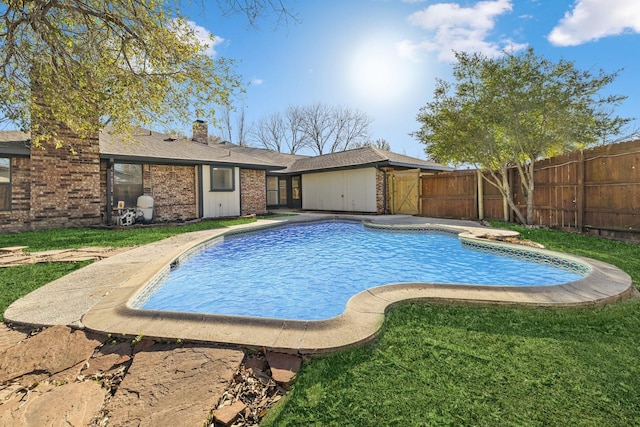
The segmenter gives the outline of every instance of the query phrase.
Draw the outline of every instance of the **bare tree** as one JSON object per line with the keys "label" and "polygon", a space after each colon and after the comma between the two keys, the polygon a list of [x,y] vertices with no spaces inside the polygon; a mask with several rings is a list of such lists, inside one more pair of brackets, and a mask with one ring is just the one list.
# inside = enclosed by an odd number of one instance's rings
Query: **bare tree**
{"label": "bare tree", "polygon": [[240,109],[236,115],[236,124],[237,128],[236,137],[237,137],[236,144],[240,146],[249,146],[247,139],[247,134],[248,130],[246,126],[246,107],[243,103]]}
{"label": "bare tree", "polygon": [[295,154],[307,145],[304,137],[303,126],[303,108],[295,106],[289,106],[284,113],[277,112],[262,118],[253,126],[250,132],[251,139],[260,145],[268,149],[280,152],[287,152],[290,154]]}
{"label": "bare tree", "polygon": [[293,106],[289,106],[285,112],[285,123],[287,128],[286,137],[286,142],[288,150],[290,154],[295,154],[300,150],[304,148],[307,144],[304,133],[302,129],[303,116],[301,107]]}
{"label": "bare tree", "polygon": [[220,117],[218,121],[217,119],[218,129],[220,132],[220,136],[223,141],[233,142],[232,137],[233,133],[231,117],[231,106],[228,104],[221,106],[220,113]]}
{"label": "bare tree", "polygon": [[274,151],[281,152],[286,141],[286,137],[287,127],[284,119],[281,113],[274,113],[266,117],[262,118],[254,125],[248,135],[256,142],[266,148]]}
{"label": "bare tree", "polygon": [[224,142],[222,138],[218,135],[209,134],[207,140],[208,144],[220,144]]}
{"label": "bare tree", "polygon": [[[218,6],[223,13],[227,15],[232,15],[239,14],[245,16],[250,26],[256,26],[256,21],[263,18],[270,13],[275,13],[276,17],[276,26],[282,23],[287,24],[291,21],[295,23],[299,22],[296,12],[286,5],[284,0],[217,0]],[[202,1],[202,8],[205,9],[206,2]]]}
{"label": "bare tree", "polygon": [[382,138],[379,138],[374,141],[370,140],[362,142],[362,141],[357,142],[353,143],[348,147],[351,149],[366,147],[371,147],[387,151],[391,151],[391,147],[388,141]]}
{"label": "bare tree", "polygon": [[365,113],[345,107],[335,107],[320,103],[315,103],[301,109],[301,119],[300,128],[303,134],[306,145],[320,155],[324,154],[326,149],[331,152],[345,151],[351,144],[368,139],[368,130],[371,120]]}
{"label": "bare tree", "polygon": [[353,145],[367,140],[369,136],[368,128],[371,123],[371,119],[363,112],[345,107],[341,107],[333,109],[334,115],[335,130],[331,152],[345,151]]}
{"label": "bare tree", "polygon": [[371,120],[365,113],[345,107],[335,107],[320,103],[315,103],[307,106],[289,106],[284,114],[276,113],[259,120],[252,130],[251,135],[252,139],[264,147],[280,152],[286,151],[293,154],[306,147],[321,155],[330,152],[344,151],[356,144],[364,144],[369,134],[368,130]]}
{"label": "bare tree", "polygon": [[[235,110],[231,104],[224,104],[219,111],[220,115],[217,121],[220,139],[241,146],[248,146],[247,136],[248,130],[246,126],[246,108],[243,103],[239,110]],[[232,111],[236,111],[235,118],[235,133],[234,130],[234,119]]]}
{"label": "bare tree", "polygon": [[321,103],[315,103],[301,108],[300,112],[301,116],[300,129],[304,136],[307,146],[319,155],[324,154],[325,148],[333,136],[336,130],[334,119],[334,108]]}
{"label": "bare tree", "polygon": [[186,139],[187,137],[186,133],[181,129],[171,128],[173,129],[167,129],[163,132],[170,138],[175,139]]}

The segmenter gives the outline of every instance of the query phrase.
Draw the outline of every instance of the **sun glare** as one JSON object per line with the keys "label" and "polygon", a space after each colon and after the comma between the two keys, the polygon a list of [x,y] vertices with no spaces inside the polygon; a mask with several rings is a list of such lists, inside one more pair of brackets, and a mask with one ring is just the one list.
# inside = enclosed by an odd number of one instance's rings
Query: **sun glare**
{"label": "sun glare", "polygon": [[385,43],[378,40],[370,40],[357,46],[353,51],[350,58],[350,86],[357,96],[375,102],[388,102],[400,98],[405,94],[411,83],[410,72],[410,64],[397,56],[394,46],[389,43]]}

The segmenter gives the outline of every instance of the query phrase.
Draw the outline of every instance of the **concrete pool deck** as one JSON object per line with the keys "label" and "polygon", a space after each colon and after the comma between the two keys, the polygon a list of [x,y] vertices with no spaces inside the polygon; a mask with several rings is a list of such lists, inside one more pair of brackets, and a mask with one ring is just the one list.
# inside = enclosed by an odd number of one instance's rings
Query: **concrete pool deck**
{"label": "concrete pool deck", "polygon": [[[276,218],[243,225],[183,234],[129,250],[85,267],[44,286],[12,304],[4,313],[5,322],[37,326],[66,325],[106,334],[133,337],[142,335],[149,338],[213,343],[294,353],[309,354],[332,351],[368,342],[376,337],[389,308],[404,301],[427,301],[546,306],[568,306],[603,304],[634,296],[637,292],[627,274],[609,264],[575,256],[560,256],[590,265],[592,272],[582,280],[562,285],[538,287],[448,285],[423,283],[395,284],[368,289],[352,297],[342,315],[323,321],[297,321],[141,310],[131,307],[130,303],[146,285],[167,270],[169,265],[189,249],[226,233],[258,229],[286,223],[327,219],[353,219],[403,227],[440,227],[457,231],[471,239],[488,235],[505,237],[514,235],[512,231],[491,229],[474,222],[435,219],[398,215],[390,216],[343,215],[306,213],[295,216]],[[508,246],[529,250],[522,246],[499,243]],[[249,296],[250,303],[261,304]]]}

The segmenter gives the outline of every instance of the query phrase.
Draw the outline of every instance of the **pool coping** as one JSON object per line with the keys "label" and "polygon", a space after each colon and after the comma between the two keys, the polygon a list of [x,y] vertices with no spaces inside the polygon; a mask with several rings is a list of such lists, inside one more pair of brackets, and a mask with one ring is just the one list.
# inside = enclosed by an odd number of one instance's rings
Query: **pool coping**
{"label": "pool coping", "polygon": [[411,301],[437,301],[453,303],[550,306],[571,306],[604,304],[636,296],[637,292],[629,276],[616,267],[596,260],[508,243],[491,241],[495,245],[549,254],[589,265],[591,273],[583,279],[562,285],[535,287],[414,283],[390,284],[365,290],[352,297],[342,315],[323,321],[298,321],[133,309],[131,303],[147,284],[166,272],[176,260],[193,248],[230,233],[246,232],[287,224],[308,221],[344,219],[366,221],[386,227],[439,229],[459,233],[460,238],[488,242],[483,237],[489,235],[510,236],[518,233],[488,228],[468,222],[442,221],[418,217],[317,214],[302,214],[294,217],[284,217],[231,227],[183,234],[142,246],[92,264],[40,288],[12,304],[4,313],[5,321],[38,326],[64,324],[107,334],[133,337],[142,335],[148,338],[212,343],[302,354],[324,353],[362,344],[376,339],[388,310],[400,303]]}

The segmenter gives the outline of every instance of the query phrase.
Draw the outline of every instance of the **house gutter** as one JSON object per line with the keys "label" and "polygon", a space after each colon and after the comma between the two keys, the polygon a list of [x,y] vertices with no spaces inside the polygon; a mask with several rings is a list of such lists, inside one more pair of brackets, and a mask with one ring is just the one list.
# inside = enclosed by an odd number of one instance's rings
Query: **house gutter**
{"label": "house gutter", "polygon": [[424,170],[447,171],[453,171],[454,169],[446,166],[438,165],[421,165],[390,161],[386,163],[390,166],[394,166],[411,168]]}
{"label": "house gutter", "polygon": [[182,165],[186,166],[199,165],[219,165],[240,167],[246,169],[262,170],[273,171],[286,169],[286,166],[258,164],[237,162],[227,162],[219,159],[213,160],[180,159],[174,159],[160,158],[145,156],[126,155],[116,154],[112,155],[107,154],[100,157],[115,161],[125,163],[145,163],[163,165]]}

